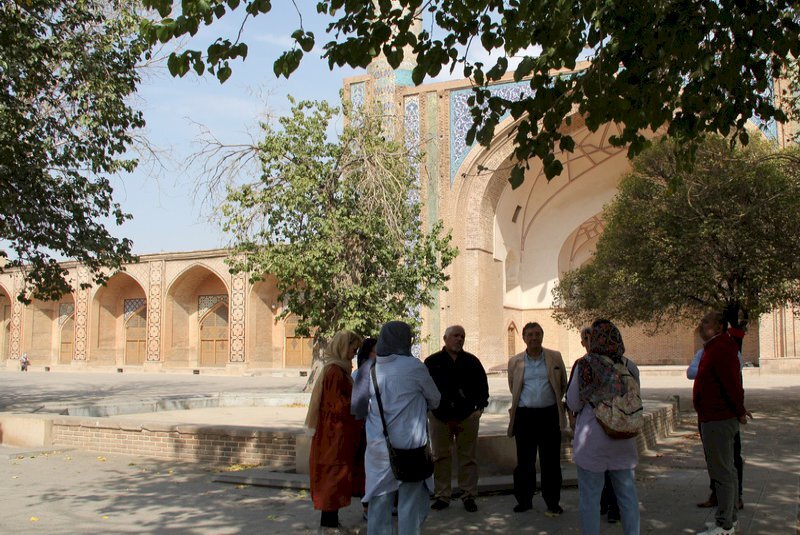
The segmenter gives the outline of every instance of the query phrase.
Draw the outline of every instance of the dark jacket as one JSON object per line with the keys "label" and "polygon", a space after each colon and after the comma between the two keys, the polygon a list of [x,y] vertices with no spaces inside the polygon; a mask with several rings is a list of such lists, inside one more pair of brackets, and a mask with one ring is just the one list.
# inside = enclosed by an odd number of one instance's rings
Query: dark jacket
{"label": "dark jacket", "polygon": [[442,421],[461,421],[477,410],[485,408],[488,404],[489,393],[486,373],[479,359],[472,354],[462,351],[455,360],[444,350],[431,355],[424,361],[442,397],[438,408],[432,411],[435,417]]}
{"label": "dark jacket", "polygon": [[738,358],[738,345],[726,334],[722,334],[713,338],[706,343],[693,388],[693,402],[700,423],[741,417],[745,415],[744,394]]}

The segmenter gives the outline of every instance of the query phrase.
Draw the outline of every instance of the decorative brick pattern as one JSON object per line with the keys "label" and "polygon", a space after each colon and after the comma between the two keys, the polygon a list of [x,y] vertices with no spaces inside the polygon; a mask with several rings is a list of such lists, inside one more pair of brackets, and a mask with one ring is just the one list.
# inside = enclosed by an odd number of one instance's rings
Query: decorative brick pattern
{"label": "decorative brick pattern", "polygon": [[90,288],[82,289],[81,285],[90,282],[89,277],[89,270],[85,266],[79,265],[77,271],[77,282],[75,292],[76,299],[74,349],[73,359],[77,361],[86,361],[87,357],[87,330],[89,314],[89,300]]}
{"label": "decorative brick pattern", "polygon": [[9,359],[18,359],[20,356],[20,344],[22,336],[22,321],[23,305],[16,297],[22,289],[24,284],[22,274],[18,272],[14,274],[13,281],[13,295],[9,296],[11,303],[11,310],[9,352]]}
{"label": "decorative brick pattern", "polygon": [[162,309],[163,279],[164,261],[154,261],[149,264],[149,278],[147,328],[147,361],[152,362],[160,361],[161,317]]}
{"label": "decorative brick pattern", "polygon": [[231,287],[230,328],[230,362],[245,362],[245,310],[247,283],[246,275],[243,271],[232,276]]}
{"label": "decorative brick pattern", "polygon": [[76,417],[64,417],[53,421],[52,432],[53,444],[57,446],[77,447],[83,450],[134,455],[160,459],[207,463],[217,465],[238,464],[254,464],[285,468],[294,467],[296,436],[290,432],[266,430],[254,427],[182,425],[156,424],[141,424],[137,422],[109,421]]}

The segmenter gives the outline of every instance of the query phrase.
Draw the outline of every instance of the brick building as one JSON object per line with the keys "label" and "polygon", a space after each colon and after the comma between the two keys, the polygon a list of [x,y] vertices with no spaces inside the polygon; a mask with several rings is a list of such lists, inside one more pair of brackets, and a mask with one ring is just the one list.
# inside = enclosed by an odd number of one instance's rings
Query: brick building
{"label": "brick building", "polygon": [[[511,168],[513,119],[508,117],[498,125],[492,147],[467,146],[464,135],[472,122],[467,103],[470,92],[468,80],[412,86],[409,64],[394,70],[379,59],[362,75],[345,80],[344,95],[355,107],[377,101],[388,118],[385,128],[423,156],[418,171],[424,220],[442,219],[461,252],[450,269],[450,291],[439,294],[435,306],[423,312],[425,334],[430,334],[424,354],[439,349],[442,329],[455,322],[465,326],[468,350],[480,356],[488,367],[503,367],[508,356],[522,350],[521,328],[527,321],[539,321],[545,329],[545,345],[561,351],[568,363],[582,355],[578,334],[556,324],[551,318],[551,290],[560,275],[588,260],[603,229],[601,210],[613,197],[620,177],[630,168],[624,150],[610,145],[607,139],[618,131],[612,123],[591,134],[577,114],[567,128],[577,143],[574,153],[561,155],[564,173],[548,183],[538,162],[531,162],[524,184],[513,191],[507,181]],[[106,287],[77,289],[89,277],[81,266],[66,263],[77,288],[58,302],[35,302],[25,307],[13,299],[22,283],[17,273],[0,274],[0,359],[13,366],[24,351],[35,366],[109,368],[123,367],[146,370],[223,369],[233,374],[256,369],[303,368],[310,365],[310,340],[295,336],[291,320],[274,322],[281,306],[273,280],[250,284],[248,274],[230,275],[224,261],[226,250],[146,255],[110,279]],[[769,370],[800,371],[800,323],[790,307],[762,317],[745,339],[744,358]],[[675,331],[649,337],[640,329],[623,330],[629,355],[640,364],[687,364],[700,342],[689,327],[679,326]],[[525,82],[515,83],[512,74],[492,89],[509,97],[529,91]],[[790,137],[780,125],[756,125],[780,144]]]}

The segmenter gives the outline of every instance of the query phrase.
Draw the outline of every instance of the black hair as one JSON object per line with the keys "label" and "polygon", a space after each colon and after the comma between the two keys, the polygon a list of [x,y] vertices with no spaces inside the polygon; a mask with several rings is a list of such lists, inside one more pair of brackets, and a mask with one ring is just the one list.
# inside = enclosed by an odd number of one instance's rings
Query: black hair
{"label": "black hair", "polygon": [[537,322],[529,322],[524,325],[522,332],[523,336],[524,336],[526,332],[530,329],[538,327],[542,332],[543,333],[545,332],[544,331],[541,325]]}
{"label": "black hair", "polygon": [[359,350],[357,354],[357,368],[360,368],[362,364],[368,360],[371,352],[377,343],[377,338],[367,337],[363,341]]}

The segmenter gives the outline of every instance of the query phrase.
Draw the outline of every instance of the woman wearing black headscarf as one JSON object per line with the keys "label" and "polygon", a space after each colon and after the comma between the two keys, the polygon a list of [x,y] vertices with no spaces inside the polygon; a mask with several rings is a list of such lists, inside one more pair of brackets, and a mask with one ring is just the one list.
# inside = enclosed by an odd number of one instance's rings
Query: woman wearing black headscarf
{"label": "woman wearing black headscarf", "polygon": [[[427,411],[438,407],[440,394],[425,365],[411,355],[412,333],[410,326],[404,322],[394,321],[384,325],[378,338],[375,370],[390,440],[393,448],[408,449],[424,446],[428,442],[427,421]],[[388,450],[383,434],[383,427],[376,397],[374,384],[370,384],[371,397],[368,405],[366,466],[366,490],[363,502],[369,502],[368,535],[377,535],[392,532],[392,506],[396,496],[398,501],[398,533],[415,534],[421,532],[421,526],[428,514],[429,493],[432,486],[432,478],[418,482],[400,482],[393,475],[390,464]]]}

